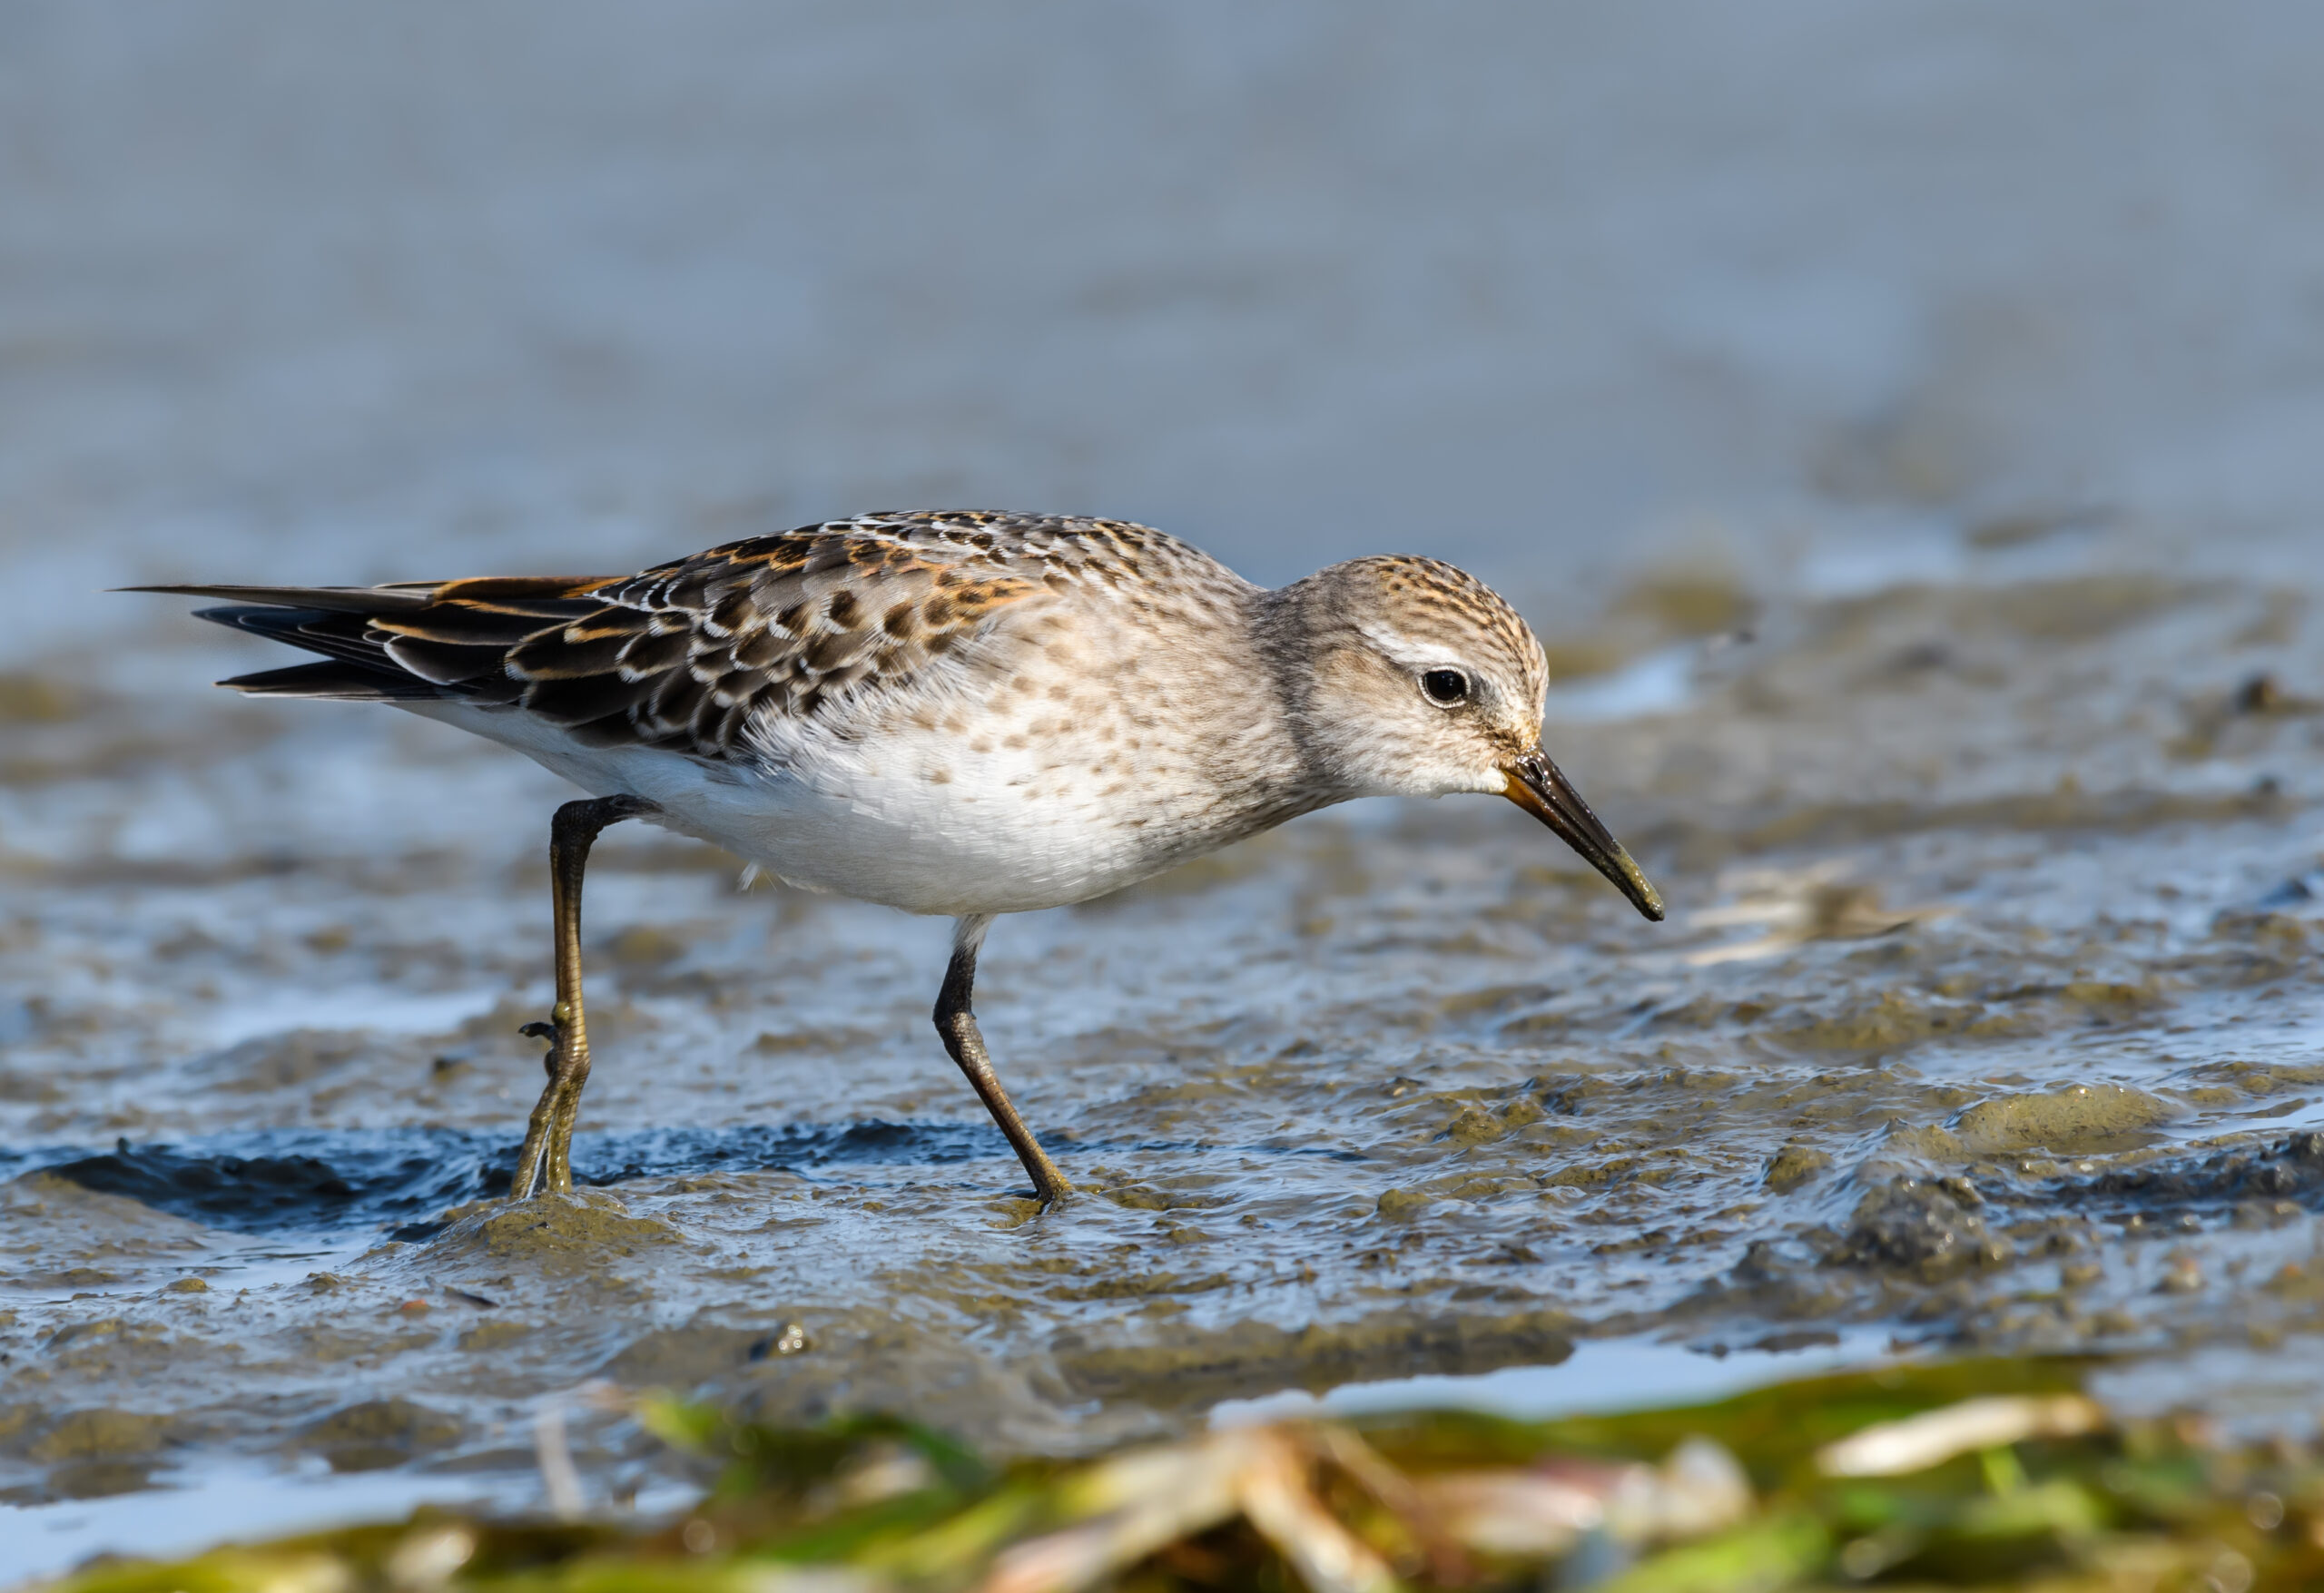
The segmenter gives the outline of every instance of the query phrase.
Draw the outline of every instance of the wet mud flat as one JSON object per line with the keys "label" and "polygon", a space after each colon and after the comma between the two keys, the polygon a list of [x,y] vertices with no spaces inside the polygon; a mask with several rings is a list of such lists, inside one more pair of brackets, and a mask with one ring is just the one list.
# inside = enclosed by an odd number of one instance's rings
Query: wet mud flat
{"label": "wet mud flat", "polygon": [[2302,592],[2085,569],[2009,581],[1784,601],[1696,573],[1651,577],[1552,647],[1600,671],[1553,703],[1549,746],[1664,888],[1672,922],[1648,927],[1522,816],[1478,801],[1326,813],[1105,902],[1001,923],[979,1006],[1003,1076],[1084,1196],[1044,1214],[927,1026],[946,926],[739,881],[734,860],[642,831],[606,838],[588,899],[596,1066],[574,1150],[579,1191],[516,1207],[497,1199],[540,1075],[537,1045],[514,1034],[548,1001],[544,823],[558,788],[510,757],[382,711],[113,697],[28,676],[10,680],[0,935],[0,1500],[19,1508],[133,1491],[231,1460],[532,1485],[539,1405],[563,1400],[583,1489],[594,1504],[648,1494],[679,1474],[633,1419],[566,1395],[586,1382],[675,1390],[780,1427],[872,1409],[903,1410],[998,1453],[1068,1454],[1195,1427],[1215,1401],[1402,1376],[1560,1364],[1578,1342],[1641,1334],[1728,1358],[1865,1339],[1929,1352],[2088,1351],[2206,1369],[2166,1396],[2213,1401],[2248,1422],[2305,1421],[2324,1384],[2313,1335],[2324,1301],[2324,890],[2315,815],[2324,787],[2324,633]]}

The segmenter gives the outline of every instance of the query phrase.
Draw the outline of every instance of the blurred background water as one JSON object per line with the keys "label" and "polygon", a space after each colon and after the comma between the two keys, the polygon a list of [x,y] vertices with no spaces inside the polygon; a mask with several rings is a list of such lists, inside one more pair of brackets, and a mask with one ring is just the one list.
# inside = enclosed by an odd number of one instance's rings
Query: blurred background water
{"label": "blurred background water", "polygon": [[[222,702],[206,679],[273,660],[155,599],[100,594],[136,580],[367,581],[521,571],[622,572],[729,537],[865,509],[965,506],[1109,515],[1161,526],[1270,584],[1360,552],[1417,551],[1462,561],[1514,596],[1584,682],[1561,701],[1585,785],[1710,928],[1749,921],[1768,887],[1717,871],[1738,850],[1794,869],[1796,943],[1905,927],[1832,885],[1835,866],[1915,885],[1962,924],[1958,966],[2011,968],[2100,921],[2150,921],[2161,958],[2311,862],[2317,738],[2255,742],[2213,698],[2316,653],[2298,619],[2324,576],[2324,13],[2309,5],[1780,0],[1610,5],[718,4],[210,5],[135,9],[7,0],[0,11],[0,858],[7,869],[0,1105],[12,1165],[94,1162],[118,1135],[235,1155],[375,1154],[330,1134],[423,1132],[467,1179],[485,1132],[515,1131],[534,1063],[506,1036],[547,988],[537,851],[555,782],[504,755],[383,711]],[[1346,1099],[1277,1113],[1251,1060],[1320,1035],[1347,1087],[1433,1078],[1384,1008],[1452,993],[1512,1081],[1551,1064],[1667,1077],[1670,1047],[1626,1008],[1641,939],[1575,916],[1518,975],[1590,992],[1594,1060],[1542,1061],[1539,1004],[1452,932],[1512,896],[1517,829],[1316,829],[1206,886],[1074,919],[995,938],[1037,1123],[1103,1119],[1111,1160],[1171,1182],[1168,1078],[1235,1078],[1263,1104],[1209,1107],[1219,1136],[1342,1133]],[[974,1116],[922,1025],[941,927],[729,889],[625,840],[601,900],[615,973],[608,1030],[699,1083],[667,1099],[599,1077],[606,1129]],[[191,1416],[187,1344],[304,1343],[348,1298],[295,1282],[376,1242],[386,1216],[358,1200],[357,1236],[273,1250],[75,1207],[48,1181],[10,1259],[26,1424],[0,1434],[24,1504],[143,1485],[159,1442],[265,1448],[345,1398],[344,1380],[217,1349],[282,1404],[275,1417]],[[1595,1217],[1636,1238],[1536,1292],[1590,1323],[1638,1325],[1790,1229],[1734,1215],[1798,1118],[1738,1106],[1733,1175],[1692,1210],[1711,1250],[1666,1254],[1668,1211],[1609,1207]],[[453,1375],[451,1349],[371,1344],[362,1391],[464,1411],[471,1460],[526,1398],[709,1309],[674,1276],[497,1385]],[[783,1257],[782,1287],[833,1311],[982,1321],[941,1244],[875,1301],[848,1256]],[[1970,801],[2001,841],[1880,841],[1878,827],[1710,831],[1749,793],[1766,817],[1850,800]],[[2181,1051],[2116,1066],[2079,1030],[1915,1107],[1934,1125],[1991,1083],[2045,1090],[2117,1067],[2204,1117]],[[244,1272],[262,1325],[135,1339],[167,1256]],[[1117,1331],[1095,1296],[982,1341],[998,1362]],[[1817,1221],[1882,1188],[1865,1147],[1896,1101],[1866,1087]],[[1315,1243],[1286,1205],[1222,1253],[1284,1278]],[[1265,1292],[1246,1265],[1234,1316],[1330,1316],[1362,1289]],[[687,1227],[684,1171],[730,1154],[613,1149]],[[1444,915],[1434,942],[1331,941],[1331,917]],[[1699,639],[1743,621],[1784,665],[1728,674]],[[103,1342],[164,1348],[58,1371],[59,1327],[106,1321]],[[1730,1014],[1687,1057],[1780,1070]],[[1088,1408],[1040,1387],[959,1398],[950,1415]],[[59,1412],[102,1405],[151,1415],[129,1438],[73,1438]],[[1299,1187],[1360,1195],[1330,1222],[1372,1222],[1376,1187],[1323,1161]],[[1293,986],[1236,979],[1301,933],[1321,946]],[[2171,1024],[2240,985],[2175,965]],[[2100,805],[2040,820],[1990,806],[2071,784]],[[1553,1253],[1486,1216],[1443,1244]],[[2130,904],[2132,855],[2167,873],[2176,909]],[[1817,1323],[1895,1316],[1892,1298],[1785,1308]],[[421,1263],[386,1254],[369,1310],[393,1311]],[[1649,997],[1673,1012],[1710,987],[1663,962]],[[2316,965],[2289,955],[2275,988],[2309,1012]],[[1789,997],[1868,977],[1787,962]],[[807,941],[844,972],[754,971]],[[863,1217],[802,1245],[900,1244]],[[2293,1022],[2264,1062],[2313,1059],[2314,1030]],[[833,1036],[860,1073],[808,1064],[810,1031]],[[1374,835],[1371,883],[1346,884],[1348,835]],[[130,1203],[145,1185],[116,1165],[87,1198]],[[1162,1241],[1108,1230],[1088,1267]],[[1937,1029],[1847,1041],[1876,1062]],[[2132,1264],[2124,1299],[2179,1274]],[[2057,990],[2097,954],[2058,949]]]}
{"label": "blurred background water", "polygon": [[155,624],[147,606],[78,601],[113,580],[250,571],[340,581],[555,563],[611,568],[686,549],[737,516],[803,522],[870,505],[1017,504],[1139,518],[1179,531],[1269,582],[1361,547],[1437,552],[1547,597],[1630,561],[1717,541],[1751,563],[1886,543],[1963,517],[2096,506],[2189,537],[2299,536],[2324,487],[2324,150],[2309,73],[2321,25],[2307,7],[1960,4],[1464,7],[731,5],[196,6],[132,19],[73,5],[11,4],[0,15],[1,516],[15,578],[54,592],[11,622],[12,657]]}

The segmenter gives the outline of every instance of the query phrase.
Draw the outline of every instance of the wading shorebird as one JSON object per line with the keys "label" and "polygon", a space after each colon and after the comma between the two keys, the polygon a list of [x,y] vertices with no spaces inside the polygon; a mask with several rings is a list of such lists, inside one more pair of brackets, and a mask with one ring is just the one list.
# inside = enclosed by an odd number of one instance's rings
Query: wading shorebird
{"label": "wading shorebird", "polygon": [[251,696],[381,701],[507,744],[592,794],[557,809],[550,831],[556,998],[552,1021],[526,1028],[548,1040],[547,1077],[515,1165],[512,1196],[571,1188],[570,1140],[589,1064],[578,932],[586,858],[603,828],[635,817],[726,849],[790,883],[957,920],[934,1018],[943,1041],[1049,1204],[1071,1188],[1001,1089],[970,1009],[977,957],[994,916],[1086,901],[1325,805],[1367,796],[1502,795],[1539,818],[1652,920],[1664,917],[1656,890],[1541,748],[1546,659],[1526,622],[1488,585],[1448,564],[1416,556],[1359,557],[1268,591],[1173,536],[1125,522],[982,512],[878,514],[738,541],[628,576],[515,576],[350,587],[168,585],[135,589],[226,600],[199,616],[322,655],[320,660],[221,682]]}

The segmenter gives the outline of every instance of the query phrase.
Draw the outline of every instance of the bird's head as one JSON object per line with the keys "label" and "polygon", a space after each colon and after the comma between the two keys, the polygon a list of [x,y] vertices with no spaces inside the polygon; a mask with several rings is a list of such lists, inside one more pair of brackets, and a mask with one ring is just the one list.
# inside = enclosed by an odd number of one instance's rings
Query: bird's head
{"label": "bird's head", "polygon": [[1269,627],[1287,686],[1294,723],[1308,765],[1340,794],[1435,797],[1466,792],[1503,796],[1539,818],[1613,884],[1650,920],[1665,913],[1653,886],[1545,753],[1540,742],[1548,670],[1541,646],[1523,619],[1491,587],[1452,565],[1414,556],[1375,556],[1337,564],[1270,595],[1276,621]]}

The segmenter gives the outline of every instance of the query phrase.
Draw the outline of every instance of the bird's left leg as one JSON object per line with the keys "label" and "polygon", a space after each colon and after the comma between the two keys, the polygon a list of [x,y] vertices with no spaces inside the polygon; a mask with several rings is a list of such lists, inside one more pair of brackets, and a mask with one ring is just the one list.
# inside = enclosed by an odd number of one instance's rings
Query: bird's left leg
{"label": "bird's left leg", "polygon": [[1071,1193],[1071,1186],[1034,1137],[1000,1086],[970,1008],[978,953],[992,919],[987,914],[965,916],[957,921],[954,949],[935,1010],[934,1022],[951,1057],[960,1067],[1012,1146],[1033,1182],[1038,1199],[1045,1205],[1059,1202]]}
{"label": "bird's left leg", "polygon": [[531,1116],[512,1180],[511,1197],[523,1200],[537,1192],[572,1190],[569,1147],[579,1100],[590,1067],[584,1008],[579,934],[583,882],[589,852],[599,832],[615,821],[659,811],[658,805],[643,797],[623,794],[565,803],[553,817],[550,851],[556,997],[551,1022],[527,1024],[522,1032],[549,1040],[551,1048],[543,1060],[549,1080]]}

